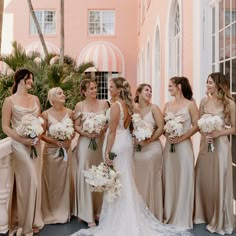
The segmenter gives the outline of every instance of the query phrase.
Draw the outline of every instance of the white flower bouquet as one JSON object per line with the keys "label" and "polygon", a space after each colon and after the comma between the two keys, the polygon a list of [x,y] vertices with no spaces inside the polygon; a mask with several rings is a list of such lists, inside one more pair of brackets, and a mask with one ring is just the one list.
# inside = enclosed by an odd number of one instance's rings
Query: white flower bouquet
{"label": "white flower bouquet", "polygon": [[[204,114],[198,121],[198,125],[201,131],[205,133],[210,133],[214,131],[215,130],[221,130],[223,127],[224,123],[222,119],[218,116],[216,115]],[[214,150],[214,146],[213,142],[208,144],[208,152],[213,152]]]}
{"label": "white flower bouquet", "polygon": [[[103,114],[90,114],[89,116],[85,116],[83,120],[82,130],[91,134],[94,133],[99,134],[105,126],[107,121],[107,119],[105,115]],[[91,150],[96,150],[97,148],[97,144],[95,138],[92,138],[90,141],[88,148],[93,149]]]}
{"label": "white flower bouquet", "polygon": [[[142,119],[140,115],[136,113],[132,115],[132,122],[134,130],[133,131],[133,135],[137,140],[139,142],[147,139],[151,137],[153,133],[154,129],[153,125],[150,123]],[[142,147],[140,144],[137,144],[135,148],[135,151],[141,151]]]}
{"label": "white flower bouquet", "polygon": [[[179,137],[183,135],[183,126],[181,117],[176,117],[171,113],[167,113],[167,114],[164,118],[164,119],[166,123],[164,127],[165,132],[169,135],[170,139],[171,138]],[[171,144],[170,151],[171,152],[175,152],[175,148],[174,144]]]}
{"label": "white flower bouquet", "polygon": [[[56,123],[50,126],[49,128],[49,132],[50,136],[57,140],[61,141],[70,140],[72,139],[74,133],[74,129],[72,120],[70,118],[66,118],[61,122]],[[65,149],[66,148],[61,147],[58,149],[58,153],[57,151],[56,156],[62,156],[65,161],[67,160],[67,153]]]}
{"label": "white flower bouquet", "polygon": [[[44,122],[44,120],[40,117],[35,117],[31,115],[27,115],[23,116],[19,125],[16,129],[17,134],[21,135],[19,136],[27,137],[33,139],[35,144],[37,143],[38,139],[37,137],[43,133],[44,131],[43,127],[42,126]],[[33,159],[33,156],[38,157],[38,154],[36,148],[33,146],[31,146],[31,149],[30,158]]]}
{"label": "white flower bouquet", "polygon": [[[90,186],[90,190],[93,192],[106,192],[106,197],[109,202],[113,202],[117,197],[119,197],[121,191],[121,187],[120,174],[111,167],[106,165],[102,162],[101,164],[97,166],[93,166],[89,169],[85,171],[83,171],[84,177],[85,175],[85,180]],[[113,153],[109,153],[110,159],[114,158],[117,155]]]}

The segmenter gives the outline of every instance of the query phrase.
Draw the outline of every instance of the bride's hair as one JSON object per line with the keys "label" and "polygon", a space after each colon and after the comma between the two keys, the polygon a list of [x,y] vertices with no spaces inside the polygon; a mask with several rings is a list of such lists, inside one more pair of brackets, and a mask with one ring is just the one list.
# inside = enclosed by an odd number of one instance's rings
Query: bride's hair
{"label": "bride's hair", "polygon": [[230,100],[234,101],[234,98],[231,96],[230,91],[229,79],[223,74],[220,72],[213,72],[215,73],[211,73],[208,77],[212,78],[212,79],[216,85],[217,89],[217,93],[216,94],[217,98],[221,101],[223,105],[225,118],[225,122],[228,123],[230,118]]}
{"label": "bride's hair", "polygon": [[128,112],[131,116],[133,113],[133,108],[134,110],[133,104],[133,100],[132,96],[131,89],[130,85],[126,79],[122,77],[118,77],[116,78],[112,78],[111,81],[113,81],[117,88],[118,89],[120,89],[120,93],[119,96],[125,103],[128,109]]}

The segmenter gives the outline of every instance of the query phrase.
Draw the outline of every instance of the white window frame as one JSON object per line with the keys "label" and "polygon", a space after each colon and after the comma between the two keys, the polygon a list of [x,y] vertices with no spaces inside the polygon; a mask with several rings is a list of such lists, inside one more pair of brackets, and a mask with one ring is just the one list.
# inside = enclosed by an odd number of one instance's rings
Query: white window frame
{"label": "white window frame", "polygon": [[[54,10],[34,10],[35,13],[38,20],[39,24],[41,28],[42,33],[45,35],[54,35],[56,34],[56,30],[57,26],[56,23],[57,21],[56,16],[57,18],[56,11]],[[34,21],[31,14],[30,15],[30,34],[32,35],[36,35],[38,34],[37,29],[35,25]],[[46,12],[50,12],[54,13],[54,22],[47,22],[45,20],[45,14]],[[54,30],[51,31],[53,32],[48,32],[45,30],[46,26],[47,23],[52,23],[50,24],[54,25]],[[37,16],[37,12],[38,12],[42,14],[42,21],[39,20]]]}
{"label": "white window frame", "polygon": [[[107,36],[111,36],[115,35],[115,28],[116,14],[115,10],[88,10],[88,34],[91,36],[98,36],[102,35]],[[108,12],[113,13],[113,17],[114,21],[113,22],[109,22],[109,24],[113,25],[113,32],[109,33],[103,32],[103,27],[104,21],[103,14]],[[100,22],[98,22],[100,28],[99,32],[95,32],[96,30],[95,28],[93,34],[90,30],[91,24],[95,24],[97,22],[90,22],[90,14],[91,12],[95,12],[99,13],[100,17],[99,15]],[[105,24],[107,23],[106,21]]]}

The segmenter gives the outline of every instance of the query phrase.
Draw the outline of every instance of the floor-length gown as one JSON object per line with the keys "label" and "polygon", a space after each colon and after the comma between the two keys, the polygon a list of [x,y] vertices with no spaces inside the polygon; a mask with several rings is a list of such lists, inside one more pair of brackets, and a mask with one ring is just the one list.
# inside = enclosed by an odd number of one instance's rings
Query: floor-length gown
{"label": "floor-length gown", "polygon": [[[173,226],[161,224],[151,213],[145,204],[137,190],[133,176],[133,149],[132,138],[129,130],[124,128],[124,115],[123,108],[120,102],[117,102],[120,108],[120,113],[119,124],[116,131],[116,136],[111,151],[117,154],[116,158],[114,160],[114,168],[120,172],[122,188],[121,194],[114,202],[110,203],[106,198],[106,194],[104,194],[103,206],[102,209],[99,225],[96,227],[88,229],[83,229],[73,234],[73,236],[81,235],[102,236],[155,236],[192,235],[187,231]],[[109,129],[107,130],[103,151],[105,150],[106,140]]]}
{"label": "floor-length gown", "polygon": [[[12,207],[10,215],[11,218],[10,235],[12,230],[18,229],[17,235],[20,234],[29,236],[33,235],[32,227],[42,228],[44,224],[42,219],[41,206],[41,158],[39,157],[31,159],[30,155],[31,147],[23,144],[12,139],[11,141],[12,145],[12,160],[14,175],[14,186],[12,198]],[[34,104],[31,108],[26,108],[15,104],[12,98],[12,117],[11,121],[12,127],[15,130],[19,125],[23,116],[26,115],[38,116],[39,108],[35,101]]]}
{"label": "floor-length gown", "polygon": [[[232,156],[230,144],[227,136],[222,136],[214,139],[213,141],[215,150],[212,152],[208,152],[208,145],[204,136],[202,136],[201,139],[200,149],[195,170],[196,174],[195,181],[195,204],[194,223],[198,224],[201,223],[208,223],[207,228],[211,233],[215,232],[223,235],[226,234],[232,234],[233,228],[233,204],[232,161]],[[224,115],[223,111],[218,111],[214,113],[208,112],[204,105],[204,114],[217,115],[224,121]]]}
{"label": "floor-length gown", "polygon": [[[154,215],[158,220],[162,221],[163,215],[163,190],[162,181],[163,153],[162,146],[159,139],[157,139],[146,146],[142,147],[141,152],[134,152],[135,176],[135,182],[138,190],[149,209]],[[151,124],[156,128],[156,123],[151,110],[142,118],[147,122]]]}
{"label": "floor-length gown", "polygon": [[[71,208],[71,183],[72,185],[71,177],[71,163],[72,153],[70,147],[66,152],[67,156],[63,157],[58,155],[59,147],[54,144],[45,143],[43,154],[43,159],[42,182],[42,207],[43,219],[46,224],[65,223],[70,220]],[[59,121],[52,116],[48,113],[48,124],[47,131],[51,125],[57,124]],[[67,118],[69,118],[69,114],[67,112],[64,118],[59,122],[63,122]]]}
{"label": "floor-length gown", "polygon": [[[99,136],[101,137],[96,138],[97,148],[96,150],[92,150],[88,148],[90,141],[90,139],[84,136],[80,136],[78,142],[77,151],[76,149],[77,166],[75,182],[75,215],[86,222],[94,222],[96,216],[100,215],[102,204],[102,193],[98,192],[91,192],[89,186],[85,181],[85,178],[83,174],[83,170],[86,170],[92,167],[92,165],[98,166],[102,161],[102,144],[103,146],[104,135]],[[91,115],[101,114],[105,114],[105,110],[103,109],[96,113],[90,112],[80,112],[74,116],[81,116],[81,122]]]}
{"label": "floor-length gown", "polygon": [[[188,229],[193,228],[193,220],[194,190],[194,157],[192,145],[190,138],[175,145],[175,152],[170,152],[170,144],[167,139],[165,144],[163,156],[164,160],[163,177],[164,189],[164,214],[163,219],[165,223],[171,224]],[[191,128],[191,118],[189,113],[188,106],[185,107],[174,114],[170,111],[168,105],[165,114],[167,116],[169,112],[173,115],[175,119],[181,120],[183,127],[184,133]]]}

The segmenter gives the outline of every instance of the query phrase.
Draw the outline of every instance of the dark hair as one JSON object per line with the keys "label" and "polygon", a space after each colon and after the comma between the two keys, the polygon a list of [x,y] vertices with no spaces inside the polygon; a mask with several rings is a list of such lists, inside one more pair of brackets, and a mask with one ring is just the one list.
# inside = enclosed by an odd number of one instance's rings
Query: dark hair
{"label": "dark hair", "polygon": [[96,83],[96,81],[92,79],[88,78],[84,78],[80,83],[80,90],[81,96],[84,98],[85,97],[84,92],[88,91],[87,90],[87,89],[91,83],[97,84]]}
{"label": "dark hair", "polygon": [[217,89],[217,97],[222,103],[224,108],[224,112],[226,124],[229,120],[230,116],[230,100],[234,100],[230,93],[230,83],[228,78],[227,77],[227,76],[220,72],[215,72],[213,73],[209,74],[208,79],[210,76],[216,85]]}
{"label": "dark hair", "polygon": [[20,69],[16,71],[14,75],[14,84],[12,88],[12,94],[16,93],[17,89],[18,89],[18,85],[21,80],[24,79],[24,81],[25,81],[30,78],[30,75],[32,75],[34,81],[34,77],[32,72],[27,69]]}
{"label": "dark hair", "polygon": [[117,89],[120,89],[120,93],[119,97],[124,101],[128,109],[128,112],[131,116],[133,113],[133,100],[132,96],[131,89],[130,85],[126,79],[122,77],[118,77],[116,78],[112,78],[111,81],[113,81],[116,86]]}
{"label": "dark hair", "polygon": [[193,94],[191,86],[188,79],[185,77],[179,77],[175,76],[170,79],[176,86],[180,84],[181,86],[181,90],[184,97],[189,100],[193,100]]}
{"label": "dark hair", "polygon": [[136,90],[134,101],[135,103],[139,103],[139,95],[143,90],[146,86],[150,88],[151,89],[152,89],[151,85],[146,83],[141,83],[143,84],[140,84]]}

